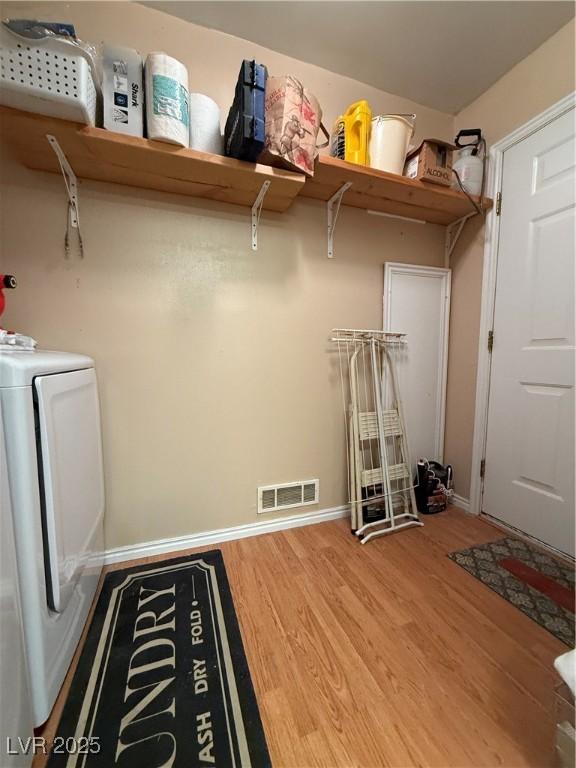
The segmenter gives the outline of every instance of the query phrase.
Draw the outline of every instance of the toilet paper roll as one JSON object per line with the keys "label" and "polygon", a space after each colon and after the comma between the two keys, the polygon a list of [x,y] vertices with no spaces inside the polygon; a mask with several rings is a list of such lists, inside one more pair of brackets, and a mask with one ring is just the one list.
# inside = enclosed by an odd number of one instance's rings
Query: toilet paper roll
{"label": "toilet paper roll", "polygon": [[154,52],[147,56],[145,67],[146,93],[147,133],[149,139],[164,141],[185,147],[189,147],[189,106],[188,73],[186,67],[180,62],[164,53]]}
{"label": "toilet paper roll", "polygon": [[198,93],[190,93],[190,148],[205,152],[224,155],[224,142],[220,125],[220,110],[216,102],[206,95]]}

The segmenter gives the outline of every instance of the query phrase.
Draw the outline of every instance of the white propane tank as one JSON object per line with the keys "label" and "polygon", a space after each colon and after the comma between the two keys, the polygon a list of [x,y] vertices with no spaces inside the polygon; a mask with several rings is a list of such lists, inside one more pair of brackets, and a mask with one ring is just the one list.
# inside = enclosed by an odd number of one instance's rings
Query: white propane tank
{"label": "white propane tank", "polygon": [[[481,191],[483,174],[483,161],[478,155],[475,147],[465,147],[459,151],[457,160],[453,164],[453,169],[457,172],[463,187],[470,195],[480,195]],[[457,190],[461,189],[455,176],[452,186]]]}

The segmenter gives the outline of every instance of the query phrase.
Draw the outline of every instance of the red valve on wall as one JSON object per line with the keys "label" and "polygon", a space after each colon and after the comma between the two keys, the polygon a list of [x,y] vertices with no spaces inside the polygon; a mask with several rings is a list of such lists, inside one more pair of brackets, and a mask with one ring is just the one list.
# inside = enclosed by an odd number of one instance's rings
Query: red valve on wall
{"label": "red valve on wall", "polygon": [[6,300],[3,291],[5,289],[13,289],[17,287],[17,283],[16,278],[12,275],[4,275],[0,274],[0,317],[4,311]]}

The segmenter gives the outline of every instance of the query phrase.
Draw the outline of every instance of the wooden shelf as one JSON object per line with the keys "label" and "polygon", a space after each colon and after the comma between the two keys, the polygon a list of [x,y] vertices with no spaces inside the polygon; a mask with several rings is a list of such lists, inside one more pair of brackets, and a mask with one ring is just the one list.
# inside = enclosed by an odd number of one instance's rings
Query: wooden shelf
{"label": "wooden shelf", "polygon": [[[272,182],[263,202],[263,209],[281,212],[287,210],[297,195],[327,201],[348,181],[353,185],[342,197],[342,204],[445,225],[450,224],[474,210],[464,194],[439,185],[428,184],[323,156],[317,160],[314,178],[308,179],[303,175],[263,165],[177,147],[166,143],[128,136],[72,122],[0,106],[0,137],[13,147],[21,163],[28,168],[60,173],[57,157],[46,139],[47,134],[54,135],[77,177],[203,198],[252,207],[265,180]],[[485,197],[484,204],[486,211],[492,206],[492,201]]]}
{"label": "wooden shelf", "polygon": [[166,143],[133,137],[46,116],[0,107],[0,137],[13,147],[21,163],[28,168],[60,173],[57,157],[46,139],[46,134],[54,134],[77,177],[203,198],[251,207],[254,203],[263,183],[268,180],[271,184],[263,202],[263,209],[281,212],[289,207],[304,185],[305,179],[303,175],[263,165],[177,147]]}
{"label": "wooden shelf", "polygon": [[[379,211],[392,215],[417,219],[432,223],[447,225],[461,218],[474,210],[470,202],[464,194],[443,186],[412,180],[405,177],[380,171],[322,155],[317,162],[314,177],[307,180],[300,194],[305,197],[328,201],[346,182],[352,182],[352,187],[343,194],[342,204],[364,209]],[[492,201],[484,197],[484,206],[486,210],[492,207]]]}

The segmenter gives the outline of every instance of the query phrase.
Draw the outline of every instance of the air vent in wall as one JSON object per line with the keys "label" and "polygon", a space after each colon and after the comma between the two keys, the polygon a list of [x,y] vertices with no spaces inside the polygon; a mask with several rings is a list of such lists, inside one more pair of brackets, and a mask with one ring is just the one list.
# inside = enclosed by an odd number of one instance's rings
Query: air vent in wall
{"label": "air vent in wall", "polygon": [[270,512],[308,505],[317,504],[319,500],[319,479],[313,480],[301,481],[258,488],[258,513]]}

